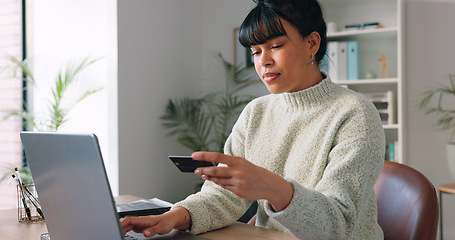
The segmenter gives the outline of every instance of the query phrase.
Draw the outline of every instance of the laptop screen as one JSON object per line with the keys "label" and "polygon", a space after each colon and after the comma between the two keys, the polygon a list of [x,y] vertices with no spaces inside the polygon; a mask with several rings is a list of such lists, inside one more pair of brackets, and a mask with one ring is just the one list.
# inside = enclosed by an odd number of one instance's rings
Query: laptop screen
{"label": "laptop screen", "polygon": [[94,134],[69,134],[22,132],[21,138],[25,151],[27,160],[30,167],[45,217],[47,227],[52,240],[109,239],[123,239],[123,234],[117,216],[116,209],[107,177],[97,139]]}

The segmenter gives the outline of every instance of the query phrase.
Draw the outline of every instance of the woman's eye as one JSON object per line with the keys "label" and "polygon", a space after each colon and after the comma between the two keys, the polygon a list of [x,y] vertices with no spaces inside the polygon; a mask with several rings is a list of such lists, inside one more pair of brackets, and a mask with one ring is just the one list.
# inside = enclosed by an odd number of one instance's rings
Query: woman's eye
{"label": "woman's eye", "polygon": [[260,52],[258,51],[253,51],[252,54],[252,56],[256,56],[259,55]]}
{"label": "woman's eye", "polygon": [[279,44],[281,45],[276,45],[271,47],[272,49],[276,49],[279,48],[283,46],[283,44]]}

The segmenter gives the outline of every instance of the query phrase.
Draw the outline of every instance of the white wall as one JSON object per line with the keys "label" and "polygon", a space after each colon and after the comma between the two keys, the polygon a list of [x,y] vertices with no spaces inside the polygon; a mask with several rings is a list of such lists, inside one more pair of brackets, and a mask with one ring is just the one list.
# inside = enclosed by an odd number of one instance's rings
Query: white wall
{"label": "white wall", "polygon": [[199,82],[202,77],[202,27],[202,18],[201,1],[161,0],[119,0],[118,5],[118,62],[119,66],[118,89],[118,114],[120,194],[131,194],[143,197],[157,197],[170,201],[177,201],[192,192],[198,178],[191,174],[183,174],[178,172],[167,157],[169,155],[182,155],[191,153],[168,138],[159,118],[163,115],[168,99],[186,96],[194,96],[200,86]]}
{"label": "white wall", "polygon": [[[445,144],[449,139],[451,133],[434,130],[435,117],[431,116],[425,116],[423,112],[417,110],[420,94],[436,83],[447,84],[446,74],[450,73],[455,74],[455,29],[453,25],[455,21],[455,1],[442,0],[408,0],[405,5],[406,15],[405,27],[406,31],[405,39],[406,53],[405,59],[406,73],[406,81],[405,85],[407,106],[405,112],[407,121],[405,130],[407,143],[406,149],[408,158],[406,162],[411,166],[421,171],[432,181],[436,188],[441,184],[453,183],[455,176],[450,176],[445,151]],[[444,239],[455,239],[455,230],[450,226],[455,226],[455,197],[445,194],[443,198],[444,218]]]}

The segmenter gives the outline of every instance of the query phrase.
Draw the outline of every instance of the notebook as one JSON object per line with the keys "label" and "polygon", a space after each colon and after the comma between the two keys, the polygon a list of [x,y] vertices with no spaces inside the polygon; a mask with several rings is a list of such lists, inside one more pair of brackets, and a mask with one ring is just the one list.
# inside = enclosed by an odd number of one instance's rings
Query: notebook
{"label": "notebook", "polygon": [[156,198],[151,199],[145,199],[129,203],[119,204],[116,205],[119,218],[122,218],[126,216],[137,216],[158,215],[167,212],[172,206],[172,204],[161,200]]}
{"label": "notebook", "polygon": [[[51,240],[66,240],[99,239],[119,240],[126,239],[123,234],[115,204],[107,177],[97,138],[94,134],[73,134],[51,133],[24,132],[20,133],[26,156],[32,174]],[[174,230],[170,233],[162,236],[158,235],[152,238],[144,238],[142,234],[128,233],[128,239],[179,239],[183,240],[190,239],[206,239],[181,231]]]}

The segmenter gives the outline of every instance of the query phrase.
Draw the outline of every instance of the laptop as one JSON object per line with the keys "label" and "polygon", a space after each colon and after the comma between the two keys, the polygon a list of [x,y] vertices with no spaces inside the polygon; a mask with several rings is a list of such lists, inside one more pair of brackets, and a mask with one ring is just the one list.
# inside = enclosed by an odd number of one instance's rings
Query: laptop
{"label": "laptop", "polygon": [[186,232],[174,230],[166,235],[157,235],[151,238],[146,238],[141,234],[130,232],[124,237],[121,227],[115,203],[108,180],[97,138],[94,134],[72,134],[52,133],[22,132],[20,135],[30,169],[32,173],[49,234],[51,240],[107,239],[112,240],[135,239],[178,239],[185,240],[190,239],[195,240],[206,239]]}

